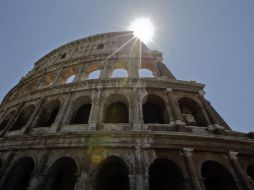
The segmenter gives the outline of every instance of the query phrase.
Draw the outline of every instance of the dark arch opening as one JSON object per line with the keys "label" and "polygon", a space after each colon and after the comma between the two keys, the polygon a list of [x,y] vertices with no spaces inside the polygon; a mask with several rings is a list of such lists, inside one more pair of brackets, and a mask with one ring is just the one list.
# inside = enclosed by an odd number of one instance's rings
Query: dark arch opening
{"label": "dark arch opening", "polygon": [[253,164],[249,166],[248,165],[247,172],[248,176],[250,176],[254,183],[254,164]]}
{"label": "dark arch opening", "polygon": [[46,182],[44,190],[73,190],[74,188],[75,183],[76,175],[75,175],[77,171],[77,166],[74,160],[70,158],[66,157],[63,157],[54,162],[54,163],[50,168],[48,173]]}
{"label": "dark arch opening", "polygon": [[149,180],[149,184],[150,190],[185,190],[186,188],[184,183],[184,179],[181,171],[179,167],[173,162],[165,158],[159,158],[161,159],[156,159],[151,165],[149,168],[149,176],[150,176]]}
{"label": "dark arch opening", "polygon": [[129,180],[128,176],[129,174],[128,169],[126,165],[123,160],[117,157],[110,157],[103,163],[101,168],[99,170],[96,179],[95,190],[129,190]]}
{"label": "dark arch opening", "polygon": [[80,106],[76,113],[76,115],[74,117],[73,122],[72,120],[71,124],[87,124],[88,122],[91,108],[91,104],[85,104],[81,106]]}
{"label": "dark arch opening", "polygon": [[31,105],[29,106],[22,111],[19,115],[17,119],[11,128],[10,131],[17,130],[21,129],[24,125],[25,126],[33,112],[35,107],[34,105]]}
{"label": "dark arch opening", "polygon": [[0,130],[2,130],[6,127],[9,122],[9,121],[10,120],[6,119],[2,121],[0,125]]}
{"label": "dark arch opening", "polygon": [[18,161],[11,170],[9,174],[4,182],[3,187],[4,190],[26,190],[29,184],[30,178],[32,173],[34,169],[34,163],[33,159],[27,157]]}
{"label": "dark arch opening", "polygon": [[148,95],[148,96],[145,102],[142,106],[143,113],[143,117],[144,123],[151,123],[164,124],[169,123],[169,119],[165,104],[163,100],[159,97],[155,95]]}
{"label": "dark arch opening", "polygon": [[204,183],[206,188],[206,190],[237,190],[237,188],[233,179],[230,173],[220,164],[214,161],[206,161],[202,166],[201,170],[201,174],[204,179]]}
{"label": "dark arch opening", "polygon": [[56,118],[60,108],[60,102],[58,101],[53,101],[49,103],[43,108],[42,109],[40,113],[39,122],[38,120],[37,126],[40,127],[48,127],[52,125],[54,123],[55,119]]}
{"label": "dark arch opening", "polygon": [[208,124],[202,111],[202,108],[194,101],[188,98],[181,98],[179,101],[179,105],[185,124],[191,126],[207,126]]}
{"label": "dark arch opening", "polygon": [[129,121],[129,117],[128,108],[125,103],[120,102],[116,102],[111,104],[106,108],[106,109],[104,121],[106,123],[128,123]]}

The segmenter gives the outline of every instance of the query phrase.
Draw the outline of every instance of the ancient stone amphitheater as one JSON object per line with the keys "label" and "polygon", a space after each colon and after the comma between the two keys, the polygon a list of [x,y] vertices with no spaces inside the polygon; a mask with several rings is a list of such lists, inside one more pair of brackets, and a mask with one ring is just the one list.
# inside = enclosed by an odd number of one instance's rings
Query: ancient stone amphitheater
{"label": "ancient stone amphitheater", "polygon": [[52,51],[36,62],[34,67],[5,97],[0,107],[0,168],[0,190],[7,190],[123,190],[253,190],[254,170],[254,134],[233,131],[214,109],[204,96],[204,85],[193,81],[178,81],[163,63],[162,53],[151,50],[133,36],[132,32],[115,32],[92,36],[66,44]]}

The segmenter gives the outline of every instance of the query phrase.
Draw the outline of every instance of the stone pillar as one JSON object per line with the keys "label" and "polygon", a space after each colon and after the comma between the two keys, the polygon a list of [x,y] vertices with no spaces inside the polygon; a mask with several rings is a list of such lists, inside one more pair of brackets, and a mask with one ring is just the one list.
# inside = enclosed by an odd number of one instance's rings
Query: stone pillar
{"label": "stone pillar", "polygon": [[136,190],[136,186],[135,175],[128,175],[129,181],[129,190]]}
{"label": "stone pillar", "polygon": [[41,107],[43,103],[43,99],[40,99],[36,105],[35,109],[29,119],[25,126],[22,128],[24,134],[29,132],[32,126],[33,122],[38,114]]}
{"label": "stone pillar", "polygon": [[38,166],[35,171],[33,176],[31,178],[29,182],[29,186],[28,186],[27,190],[42,190],[46,182],[46,175],[44,175],[44,170],[49,157],[50,153],[49,151],[45,151],[42,155],[39,161]]}
{"label": "stone pillar", "polygon": [[204,96],[205,92],[204,91],[200,91],[199,94],[201,100],[204,107],[207,112],[208,115],[211,120],[211,123],[214,124],[218,124],[220,123],[218,119],[215,115],[213,110],[211,109],[211,105],[206,101],[208,100],[205,100]]}
{"label": "stone pillar", "polygon": [[89,118],[89,130],[96,130],[96,126],[97,126],[98,119],[100,112],[101,104],[102,92],[103,88],[101,87],[97,87],[97,93],[95,97],[94,97],[92,101],[92,105]]}
{"label": "stone pillar", "polygon": [[41,75],[39,81],[37,85],[37,89],[43,87],[43,82],[45,78],[46,75],[45,70]]}
{"label": "stone pillar", "polygon": [[139,99],[138,92],[139,89],[137,88],[138,89],[133,89],[132,97],[133,97],[132,103],[133,115],[132,114],[133,118],[133,129],[136,130],[141,130],[141,125],[142,115],[141,111],[142,112],[140,108],[141,108],[141,104]]}
{"label": "stone pillar", "polygon": [[57,115],[55,119],[54,123],[53,123],[51,128],[50,131],[53,132],[59,131],[62,124],[62,120],[65,115],[66,112],[65,112],[67,108],[70,103],[71,98],[72,94],[73,93],[69,93],[66,98],[64,102],[63,102]]}
{"label": "stone pillar", "polygon": [[58,84],[60,78],[63,70],[63,66],[61,69],[59,69],[54,80],[53,79],[52,85]]}
{"label": "stone pillar", "polygon": [[108,74],[109,60],[107,59],[103,62],[104,64],[103,70],[101,70],[100,75],[100,77],[98,78],[103,79],[104,79],[108,78]]}
{"label": "stone pillar", "polygon": [[88,174],[86,172],[82,171],[80,175],[79,177],[78,175],[77,181],[75,185],[74,190],[85,190],[87,186],[86,185],[86,180],[88,176]]}
{"label": "stone pillar", "polygon": [[183,148],[183,151],[184,155],[187,165],[187,167],[193,190],[201,190],[201,188],[198,177],[197,173],[195,169],[193,161],[192,156],[193,149],[191,148]]}
{"label": "stone pillar", "polygon": [[138,74],[139,69],[137,65],[138,65],[138,60],[135,58],[131,58],[128,62],[128,77],[133,78],[138,78],[139,76],[139,72]]}
{"label": "stone pillar", "polygon": [[86,65],[87,64],[83,64],[79,69],[77,74],[75,75],[74,82],[79,81],[81,77],[83,72]]}
{"label": "stone pillar", "polygon": [[229,151],[228,154],[228,156],[235,171],[237,175],[241,181],[243,185],[245,190],[252,190],[252,188],[248,180],[248,178],[246,174],[244,172],[237,159],[238,152]]}
{"label": "stone pillar", "polygon": [[173,114],[174,119],[176,124],[184,125],[184,124],[180,108],[178,107],[178,103],[177,105],[173,92],[174,91],[170,88],[167,88],[166,91],[168,98],[169,103]]}
{"label": "stone pillar", "polygon": [[144,161],[142,153],[142,150],[140,145],[136,145],[135,148],[135,162],[136,168],[135,166],[136,170],[136,190],[145,190],[144,187],[144,177],[143,173],[144,173],[143,165]]}

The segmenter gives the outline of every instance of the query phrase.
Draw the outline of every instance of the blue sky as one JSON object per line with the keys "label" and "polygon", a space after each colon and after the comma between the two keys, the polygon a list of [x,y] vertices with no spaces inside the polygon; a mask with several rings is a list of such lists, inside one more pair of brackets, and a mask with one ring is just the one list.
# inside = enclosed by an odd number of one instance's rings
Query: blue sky
{"label": "blue sky", "polygon": [[138,17],[150,17],[157,29],[154,43],[151,47],[163,52],[164,62],[177,78],[183,80],[193,80],[206,84],[206,97],[234,131],[254,131],[254,52],[254,0],[236,0],[139,0],[134,1],[127,0],[123,1],[111,0],[45,0],[41,1],[27,0],[0,1],[0,61],[1,65],[0,76],[1,83],[0,88],[0,99],[32,68],[35,61],[50,51],[63,44],[73,40],[100,33],[126,30],[132,20]]}

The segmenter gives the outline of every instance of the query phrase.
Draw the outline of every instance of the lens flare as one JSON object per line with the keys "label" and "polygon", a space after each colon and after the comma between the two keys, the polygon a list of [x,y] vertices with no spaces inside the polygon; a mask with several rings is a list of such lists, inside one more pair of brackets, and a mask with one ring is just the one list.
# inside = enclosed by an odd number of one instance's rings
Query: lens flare
{"label": "lens flare", "polygon": [[147,43],[151,41],[154,35],[154,28],[153,23],[149,20],[151,19],[145,18],[140,18],[135,20],[130,24],[129,30],[133,31],[135,36],[141,40],[142,42]]}

